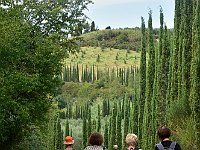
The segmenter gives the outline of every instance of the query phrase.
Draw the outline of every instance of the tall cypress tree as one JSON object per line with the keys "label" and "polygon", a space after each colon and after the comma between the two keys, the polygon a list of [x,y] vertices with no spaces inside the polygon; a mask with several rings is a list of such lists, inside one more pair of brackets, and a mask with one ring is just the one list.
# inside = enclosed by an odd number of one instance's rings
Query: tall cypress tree
{"label": "tall cypress tree", "polygon": [[179,34],[180,30],[181,14],[181,4],[180,0],[175,0],[175,10],[174,27],[174,46],[172,60],[173,61],[172,66],[172,76],[171,76],[172,78],[171,89],[169,89],[170,91],[170,105],[173,104],[175,99],[177,98],[178,94],[178,62],[179,46]]}
{"label": "tall cypress tree", "polygon": [[197,149],[199,149],[200,147],[200,89],[200,58],[200,25],[199,27],[200,21],[200,1],[196,1],[196,6],[194,15],[193,32],[192,48],[193,48],[192,62],[191,69],[191,89],[190,100],[192,103],[192,116],[194,120],[195,124],[194,125],[196,130],[195,143],[197,145]]}
{"label": "tall cypress tree", "polygon": [[83,135],[82,138],[82,145],[84,149],[87,145],[87,135],[88,137],[87,128],[87,120],[85,116],[83,118],[83,124],[82,131]]}
{"label": "tall cypress tree", "polygon": [[101,116],[100,109],[100,105],[98,105],[98,114],[97,118],[98,118],[97,128],[97,132],[101,132]]}
{"label": "tall cypress tree", "polygon": [[192,23],[193,19],[192,15],[193,11],[192,3],[193,5],[193,0],[186,0],[184,4],[185,5],[184,19],[184,27],[183,38],[182,61],[182,69],[181,76],[182,74],[181,89],[181,100],[184,105],[184,107],[187,111],[185,112],[189,115],[190,113],[190,109],[187,109],[189,104],[190,83],[190,70],[191,66],[192,48]]}
{"label": "tall cypress tree", "polygon": [[139,115],[140,125],[139,123],[140,131],[138,134],[140,140],[141,136],[142,133],[141,133],[143,121],[144,106],[145,100],[146,82],[146,35],[145,22],[143,17],[141,17],[142,24],[141,24],[142,40],[141,56],[140,63],[140,99],[139,103],[140,111],[138,115]]}
{"label": "tall cypress tree", "polygon": [[[162,43],[162,46],[159,46],[159,50],[158,67],[159,65],[158,72],[158,79],[157,96],[158,94],[157,101],[157,105],[158,123],[161,124],[166,124],[166,98],[168,83],[169,66],[170,56],[170,44],[168,34],[167,25],[163,26],[163,21],[164,19],[162,10],[161,9],[160,16],[161,23],[160,32],[160,37],[159,44]],[[161,50],[161,54],[160,52]]]}
{"label": "tall cypress tree", "polygon": [[57,123],[57,138],[56,149],[58,150],[62,150],[63,148],[63,131],[61,129],[60,118],[58,118]]}
{"label": "tall cypress tree", "polygon": [[87,129],[88,127],[87,133],[88,131],[88,137],[91,135],[92,131],[92,126],[91,113],[91,109],[89,105],[88,110],[88,124]]}
{"label": "tall cypress tree", "polygon": [[[128,134],[129,128],[129,116],[130,118],[129,114],[129,110],[130,108],[128,100],[126,96],[125,95],[125,99],[124,102],[125,100],[124,107],[125,107],[124,110],[124,115],[123,113],[124,117],[124,129],[123,138],[124,140],[127,134]],[[125,148],[125,145],[124,146]]]}
{"label": "tall cypress tree", "polygon": [[107,147],[108,147],[108,140],[109,142],[108,133],[108,123],[106,121],[104,129],[104,146]]}
{"label": "tall cypress tree", "polygon": [[65,126],[65,136],[68,136],[69,134],[69,122],[67,118]]}
{"label": "tall cypress tree", "polygon": [[110,136],[111,134],[110,139],[110,144],[111,148],[115,143],[116,145],[116,112],[115,107],[112,111],[112,117],[111,121],[112,119],[111,129],[111,133]]}
{"label": "tall cypress tree", "polygon": [[152,120],[149,120],[152,109],[151,111],[151,102],[153,94],[153,88],[155,73],[155,55],[154,40],[153,35],[152,18],[152,12],[151,9],[149,13],[148,28],[148,52],[149,56],[147,72],[146,89],[146,96],[144,108],[143,127],[142,125],[143,132],[142,130],[143,147],[144,149],[148,149],[149,146],[153,144],[149,142],[149,136],[150,136],[148,132],[150,131],[150,121]]}
{"label": "tall cypress tree", "polygon": [[116,131],[117,135],[117,141],[116,141],[118,145],[118,149],[121,150],[122,148],[122,124],[121,126],[122,122],[122,119],[121,114],[122,116],[120,109],[118,109],[117,118],[117,133]]}

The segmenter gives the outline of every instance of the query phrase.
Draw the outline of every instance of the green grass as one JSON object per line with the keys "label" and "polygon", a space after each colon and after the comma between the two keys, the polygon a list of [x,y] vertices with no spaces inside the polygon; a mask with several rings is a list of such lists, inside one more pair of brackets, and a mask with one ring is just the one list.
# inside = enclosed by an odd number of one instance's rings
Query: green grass
{"label": "green grass", "polygon": [[[131,66],[139,66],[140,62],[140,53],[135,51],[131,51],[127,52],[127,50],[112,49],[108,48],[103,49],[99,47],[82,47],[80,52],[75,54],[71,54],[68,56],[70,57],[65,60],[65,64],[67,65],[72,64],[76,64],[92,66],[93,64],[99,68],[101,69],[106,68],[117,68],[115,67],[122,68],[126,68]],[[97,60],[98,54],[100,56],[100,60],[98,63]],[[118,57],[118,59],[115,58]]]}

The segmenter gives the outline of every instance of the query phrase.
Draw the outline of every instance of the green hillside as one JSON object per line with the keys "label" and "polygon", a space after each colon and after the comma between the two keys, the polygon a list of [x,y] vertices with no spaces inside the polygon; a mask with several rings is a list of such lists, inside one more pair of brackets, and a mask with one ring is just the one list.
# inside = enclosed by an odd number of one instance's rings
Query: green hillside
{"label": "green hillside", "polygon": [[141,32],[139,28],[127,28],[125,29],[114,29],[110,30],[110,29],[105,30],[101,30],[95,31],[85,34],[81,35],[81,36],[83,39],[82,43],[81,41],[81,46],[87,46],[100,47],[105,48],[105,47],[109,48],[122,49],[127,49],[135,51],[137,51],[140,49],[141,41]]}
{"label": "green hillside", "polygon": [[66,66],[67,65],[72,64],[76,64],[76,63],[90,66],[94,65],[97,66],[102,69],[105,68],[111,68],[115,67],[122,68],[126,68],[132,65],[133,66],[139,66],[140,60],[140,53],[135,51],[122,50],[110,48],[107,48],[103,49],[99,47],[82,47],[80,52],[78,53],[69,55],[69,59],[68,57],[65,61]]}

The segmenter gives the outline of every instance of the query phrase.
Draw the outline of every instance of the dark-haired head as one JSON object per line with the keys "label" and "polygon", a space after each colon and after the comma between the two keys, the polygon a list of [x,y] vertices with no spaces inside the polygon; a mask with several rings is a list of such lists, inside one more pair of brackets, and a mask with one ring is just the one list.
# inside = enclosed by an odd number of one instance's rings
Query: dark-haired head
{"label": "dark-haired head", "polygon": [[91,134],[89,138],[89,144],[92,145],[98,145],[98,146],[102,145],[103,141],[103,137],[100,133],[96,132],[95,132]]}
{"label": "dark-haired head", "polygon": [[157,134],[160,140],[162,141],[166,138],[169,138],[171,134],[171,133],[170,129],[165,126],[161,126],[163,127],[159,127],[157,131]]}

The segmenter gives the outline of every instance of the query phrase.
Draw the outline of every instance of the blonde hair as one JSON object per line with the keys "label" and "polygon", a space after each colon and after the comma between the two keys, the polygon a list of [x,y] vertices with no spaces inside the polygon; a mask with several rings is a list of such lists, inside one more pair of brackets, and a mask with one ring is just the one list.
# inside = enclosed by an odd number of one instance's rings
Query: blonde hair
{"label": "blonde hair", "polygon": [[126,144],[130,146],[130,145],[135,146],[137,145],[138,140],[137,135],[129,133],[126,137],[126,141],[125,139]]}

